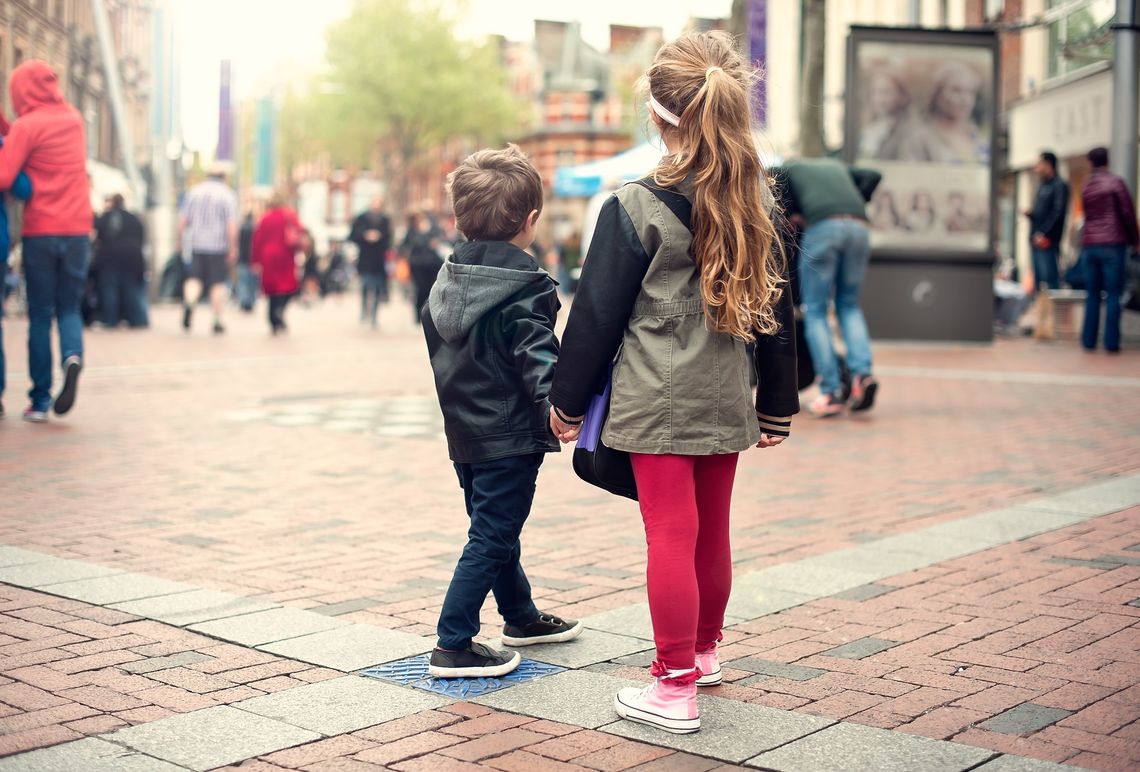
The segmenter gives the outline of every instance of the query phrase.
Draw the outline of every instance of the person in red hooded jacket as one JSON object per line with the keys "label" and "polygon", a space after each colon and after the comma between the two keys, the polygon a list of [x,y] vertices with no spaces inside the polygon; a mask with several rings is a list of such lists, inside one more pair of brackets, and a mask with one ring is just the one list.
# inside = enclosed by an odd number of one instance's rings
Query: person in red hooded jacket
{"label": "person in red hooded jacket", "polygon": [[[17,116],[0,151],[0,190],[9,188],[22,168],[29,177],[35,193],[24,209],[22,238],[29,321],[29,366],[33,383],[25,419],[34,422],[46,421],[49,406],[58,416],[66,413],[74,406],[83,359],[82,324],[80,303],[88,271],[93,214],[89,198],[84,123],[78,111],[64,101],[55,72],[44,61],[29,60],[13,70],[10,80],[10,95]],[[64,375],[63,387],[52,402],[52,374],[51,329],[53,318],[57,321]]]}
{"label": "person in red hooded jacket", "polygon": [[296,252],[302,245],[304,231],[294,210],[287,206],[282,194],[276,193],[269,201],[267,210],[259,222],[252,239],[251,264],[254,271],[260,275],[262,289],[268,300],[268,316],[273,336],[286,330],[283,314],[288,301],[298,292]]}

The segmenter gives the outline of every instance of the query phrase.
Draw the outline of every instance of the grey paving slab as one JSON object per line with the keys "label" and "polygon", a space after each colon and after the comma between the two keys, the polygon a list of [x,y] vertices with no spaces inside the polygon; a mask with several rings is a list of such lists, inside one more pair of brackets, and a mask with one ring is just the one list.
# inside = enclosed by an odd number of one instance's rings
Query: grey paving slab
{"label": "grey paving slab", "polygon": [[874,770],[878,772],[961,772],[985,761],[994,755],[993,751],[950,742],[929,739],[871,727],[840,723],[748,760],[747,765],[789,772],[849,772],[853,770]]}
{"label": "grey paving slab", "polygon": [[324,681],[238,702],[232,706],[243,711],[290,724],[328,736],[333,736],[354,731],[422,711],[436,709],[454,701],[423,690],[408,688],[354,675]]}
{"label": "grey paving slab", "polygon": [[860,602],[876,598],[897,590],[897,587],[884,584],[873,583],[851,589],[833,596],[838,599]]}
{"label": "grey paving slab", "polygon": [[865,658],[897,646],[898,642],[869,637],[850,642],[829,650],[822,652],[822,656],[837,657],[856,660]]}
{"label": "grey paving slab", "polygon": [[824,566],[856,572],[876,575],[876,578],[885,578],[928,566],[935,562],[928,554],[890,549],[874,542],[810,558],[812,565]]}
{"label": "grey paving slab", "polygon": [[190,769],[203,772],[321,738],[317,733],[229,706],[216,706],[123,729],[104,737],[109,740]]}
{"label": "grey paving slab", "polygon": [[262,650],[312,664],[344,671],[355,671],[430,651],[435,643],[432,639],[397,631],[389,630],[369,625],[357,624],[297,637],[257,647]]}
{"label": "grey paving slab", "polygon": [[349,626],[350,622],[299,609],[287,608],[277,608],[190,625],[188,629],[247,646],[258,646],[336,628]]}
{"label": "grey paving slab", "polygon": [[382,603],[379,599],[371,598],[361,598],[334,604],[328,604],[307,609],[314,612],[330,616],[337,616],[373,607]]}
{"label": "grey paving slab", "polygon": [[37,588],[48,585],[120,573],[122,570],[85,562],[52,557],[30,563],[0,568],[0,582],[28,588]]}
{"label": "grey paving slab", "polygon": [[597,630],[649,640],[653,639],[652,625],[649,610],[648,603],[638,603],[588,616],[581,620],[585,628],[593,631]]}
{"label": "grey paving slab", "polygon": [[1086,518],[1100,516],[1125,509],[1140,503],[1140,475],[1130,475],[1067,491],[1061,494],[1032,501],[1024,505],[1033,509],[1082,515]]}
{"label": "grey paving slab", "polygon": [[675,735],[633,722],[622,720],[601,727],[601,731],[636,740],[734,763],[740,763],[761,753],[819,731],[835,723],[829,719],[770,708],[717,697],[701,695],[698,699],[701,722],[701,732],[685,735]]}
{"label": "grey paving slab", "polygon": [[142,754],[137,751],[96,738],[83,739],[0,759],[0,769],[4,772],[102,772],[185,772],[185,768]]}
{"label": "grey paving slab", "polygon": [[209,590],[195,590],[188,592],[114,604],[109,607],[139,616],[181,626],[277,608],[277,604],[267,603],[226,593]]}
{"label": "grey paving slab", "polygon": [[[762,572],[754,572],[735,579],[726,612],[736,618],[750,620],[807,603],[822,596],[778,588],[769,583]],[[868,582],[862,580],[859,586]]]}
{"label": "grey paving slab", "polygon": [[1060,513],[1020,507],[989,512],[930,527],[919,532],[926,539],[935,540],[947,538],[981,543],[985,548],[997,546],[1081,522],[1084,518]]}
{"label": "grey paving slab", "polygon": [[821,669],[778,662],[752,657],[746,657],[722,664],[726,667],[773,677],[777,677],[800,681],[806,681],[822,675],[827,671]]}
{"label": "grey paving slab", "polygon": [[1002,755],[976,768],[971,772],[1073,772],[1075,767],[1025,757],[1009,755]]}
{"label": "grey paving slab", "polygon": [[51,556],[41,553],[5,545],[0,545],[0,567],[5,567],[29,564],[51,559]]}
{"label": "grey paving slab", "polygon": [[927,528],[916,531],[890,536],[871,542],[881,549],[893,551],[917,553],[928,556],[931,560],[931,564],[971,554],[990,548],[996,544],[991,537],[981,537],[967,529],[957,529],[953,535],[943,532],[932,535]]}
{"label": "grey paving slab", "polygon": [[773,566],[751,574],[747,578],[769,588],[816,597],[824,597],[869,583],[886,575],[879,570],[855,570],[830,566],[815,558],[808,558],[802,560]]}
{"label": "grey paving slab", "polygon": [[617,691],[628,686],[646,686],[642,683],[593,672],[571,670],[518,685],[477,698],[471,701],[493,708],[592,729],[614,722],[613,698]]}
{"label": "grey paving slab", "polygon": [[[534,645],[519,649],[526,658],[545,663],[571,668],[579,668],[655,648],[652,641],[595,630],[585,630],[577,639],[564,643]],[[501,641],[495,640],[490,643],[494,648],[511,648],[502,646]]]}
{"label": "grey paving slab", "polygon": [[191,591],[197,588],[191,585],[136,573],[122,573],[48,585],[42,589],[52,594],[98,605],[103,605]]}
{"label": "grey paving slab", "polygon": [[1008,710],[980,724],[981,728],[1000,733],[1020,735],[1035,732],[1071,715],[1072,711],[1038,705],[1033,703],[1024,703]]}

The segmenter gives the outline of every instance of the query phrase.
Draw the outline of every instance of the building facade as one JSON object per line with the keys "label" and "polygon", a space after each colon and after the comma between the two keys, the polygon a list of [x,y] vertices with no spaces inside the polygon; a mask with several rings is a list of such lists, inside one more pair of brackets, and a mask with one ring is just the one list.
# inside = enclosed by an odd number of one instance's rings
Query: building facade
{"label": "building facade", "polygon": [[9,75],[22,61],[35,58],[46,61],[58,74],[65,96],[80,112],[86,123],[89,167],[96,192],[128,192],[126,177],[120,171],[125,153],[129,152],[140,167],[149,167],[151,159],[150,77],[152,72],[153,28],[153,4],[147,0],[105,0],[118,61],[117,65],[123,90],[125,116],[133,138],[133,148],[124,148],[114,128],[110,103],[91,4],[85,0],[0,0],[0,83],[4,84],[3,104],[6,115],[13,116],[7,85]]}

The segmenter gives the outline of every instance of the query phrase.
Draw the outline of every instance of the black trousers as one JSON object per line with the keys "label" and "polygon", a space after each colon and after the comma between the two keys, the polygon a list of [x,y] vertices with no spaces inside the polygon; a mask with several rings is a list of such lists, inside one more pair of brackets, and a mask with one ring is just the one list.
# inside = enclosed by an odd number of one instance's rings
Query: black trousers
{"label": "black trousers", "polygon": [[290,294],[274,295],[268,297],[268,317],[273,333],[286,328],[283,315],[286,307],[292,297],[291,293]]}

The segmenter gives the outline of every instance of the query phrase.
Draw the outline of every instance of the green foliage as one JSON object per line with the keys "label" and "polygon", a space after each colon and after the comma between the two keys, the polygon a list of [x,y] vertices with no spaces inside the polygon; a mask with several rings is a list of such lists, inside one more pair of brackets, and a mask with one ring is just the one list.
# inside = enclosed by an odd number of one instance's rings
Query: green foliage
{"label": "green foliage", "polygon": [[453,24],[435,3],[406,0],[358,0],[350,16],[328,31],[326,58],[329,72],[303,96],[288,98],[282,110],[283,150],[299,158],[315,150],[329,152],[335,162],[367,166],[372,150],[385,138],[392,142],[405,168],[423,150],[454,136],[471,137],[483,143],[494,143],[520,122],[521,110],[508,91],[497,47],[491,44],[478,45],[455,37]]}

